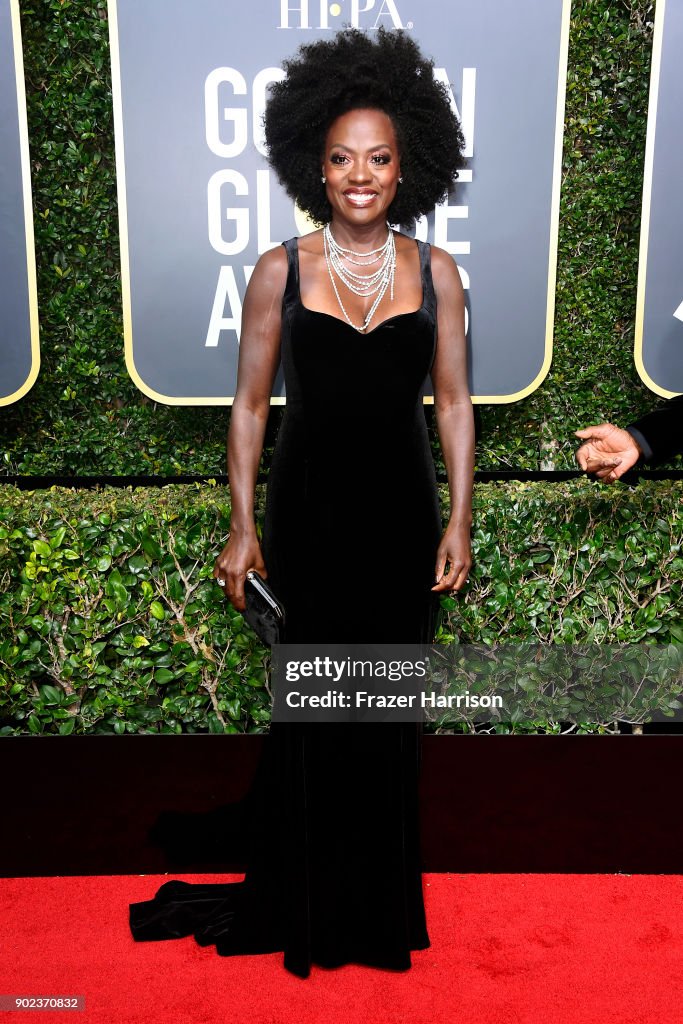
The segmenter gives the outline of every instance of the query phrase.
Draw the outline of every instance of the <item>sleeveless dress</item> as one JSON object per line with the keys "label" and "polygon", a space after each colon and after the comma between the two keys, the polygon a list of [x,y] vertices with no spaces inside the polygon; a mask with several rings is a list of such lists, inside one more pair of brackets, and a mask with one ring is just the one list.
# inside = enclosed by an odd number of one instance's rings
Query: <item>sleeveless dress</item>
{"label": "sleeveless dress", "polygon": [[[269,583],[285,606],[287,643],[430,643],[434,635],[440,606],[433,592],[435,555],[442,532],[435,473],[421,396],[436,348],[436,305],[428,243],[418,242],[423,294],[420,309],[390,317],[365,334],[357,332],[345,320],[303,307],[300,294],[297,238],[285,242],[289,268],[283,303],[281,350],[287,400],[269,474],[262,547]],[[411,967],[410,951],[429,947],[419,866],[418,785],[422,725],[418,723],[272,723],[252,789],[251,851],[244,882],[200,885],[174,881],[162,885],[153,900],[130,905],[130,928],[138,942],[190,935],[225,956],[283,951],[285,969],[306,978],[313,963],[329,968],[352,962],[401,971]]]}

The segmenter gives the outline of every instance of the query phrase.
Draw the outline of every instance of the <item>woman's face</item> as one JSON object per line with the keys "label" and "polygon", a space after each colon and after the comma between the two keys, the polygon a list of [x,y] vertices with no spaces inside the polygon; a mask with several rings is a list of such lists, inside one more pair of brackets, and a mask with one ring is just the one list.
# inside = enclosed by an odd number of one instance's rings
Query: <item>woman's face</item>
{"label": "woman's face", "polygon": [[374,109],[351,110],[338,118],[332,124],[327,134],[322,172],[327,179],[326,192],[333,209],[333,219],[341,218],[358,226],[387,221],[387,213],[396,193],[400,171],[400,157],[393,123],[387,113]]}

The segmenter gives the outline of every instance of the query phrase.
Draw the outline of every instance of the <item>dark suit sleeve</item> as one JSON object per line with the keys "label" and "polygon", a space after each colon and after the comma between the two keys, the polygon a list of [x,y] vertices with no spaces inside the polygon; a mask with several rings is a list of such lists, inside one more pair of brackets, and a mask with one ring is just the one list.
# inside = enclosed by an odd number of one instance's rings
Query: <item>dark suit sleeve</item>
{"label": "dark suit sleeve", "polygon": [[[683,395],[677,395],[626,428],[641,445],[644,460],[650,462],[664,461],[676,454],[683,452]],[[641,444],[644,438],[646,445]]]}

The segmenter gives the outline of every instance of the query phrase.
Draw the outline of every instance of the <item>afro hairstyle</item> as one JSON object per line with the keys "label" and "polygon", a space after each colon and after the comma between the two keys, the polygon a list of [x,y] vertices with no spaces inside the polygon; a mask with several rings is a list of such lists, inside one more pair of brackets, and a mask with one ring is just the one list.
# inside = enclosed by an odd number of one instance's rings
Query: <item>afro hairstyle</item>
{"label": "afro hairstyle", "polygon": [[337,118],[354,109],[379,109],[391,118],[397,136],[403,181],[388,212],[389,222],[410,228],[417,218],[430,212],[452,189],[463,164],[464,139],[459,122],[453,112],[446,88],[433,77],[433,61],[424,57],[414,40],[403,31],[388,31],[381,27],[373,38],[359,29],[343,29],[331,39],[302,45],[294,57],[283,62],[286,78],[271,84],[264,122],[268,159],[288,195],[319,224],[330,222],[332,212],[319,171],[329,128]]}

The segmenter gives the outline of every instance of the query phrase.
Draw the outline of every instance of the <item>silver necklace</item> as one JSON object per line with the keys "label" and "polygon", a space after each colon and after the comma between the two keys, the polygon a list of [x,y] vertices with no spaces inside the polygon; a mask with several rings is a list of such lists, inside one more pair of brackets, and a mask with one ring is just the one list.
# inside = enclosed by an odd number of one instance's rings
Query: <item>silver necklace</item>
{"label": "silver necklace", "polygon": [[[362,332],[366,331],[386,291],[390,287],[390,297],[393,302],[396,259],[395,237],[387,222],[388,234],[387,239],[383,245],[368,252],[359,252],[340,246],[333,237],[329,224],[325,225],[323,236],[325,259],[332,286],[341,310],[346,320],[355,330]],[[368,312],[362,325],[354,324],[343,305],[335,279],[335,273],[351,292],[362,297],[376,296]],[[379,262],[380,266],[370,274],[357,274],[345,265],[344,260],[357,266],[366,267]]]}

